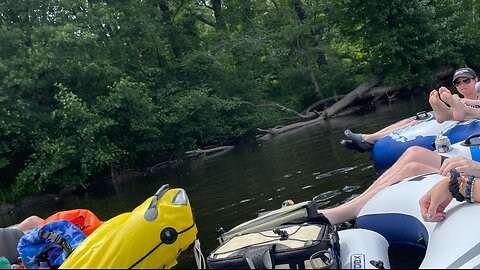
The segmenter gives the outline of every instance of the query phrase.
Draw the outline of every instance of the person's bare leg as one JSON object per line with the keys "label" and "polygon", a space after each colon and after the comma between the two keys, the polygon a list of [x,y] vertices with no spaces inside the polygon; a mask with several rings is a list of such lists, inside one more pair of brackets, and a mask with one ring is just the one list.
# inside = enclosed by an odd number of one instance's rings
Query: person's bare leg
{"label": "person's bare leg", "polygon": [[475,119],[479,119],[480,117],[480,109],[471,107],[466,105],[462,103],[458,97],[455,97],[446,93],[441,95],[443,100],[452,106],[453,116],[454,120],[458,121],[462,121]]}
{"label": "person's bare leg", "polygon": [[381,176],[366,190],[360,195],[348,202],[339,206],[333,208],[318,210],[322,213],[334,224],[345,222],[356,218],[363,206],[376,194],[383,189],[408,177],[426,173],[437,172],[441,162],[441,159],[439,155],[427,149],[419,147],[412,147],[407,150],[399,159],[396,163]]}
{"label": "person's bare leg", "polygon": [[14,226],[17,229],[22,231],[26,231],[34,229],[38,226],[38,224],[44,221],[45,220],[37,216],[31,216],[27,218],[20,223]]}
{"label": "person's bare leg", "polygon": [[410,119],[406,119],[401,121],[400,121],[384,128],[374,133],[370,134],[362,134],[362,138],[366,141],[373,144],[374,143],[385,136],[391,133],[403,128],[414,124],[418,122],[417,121]]}
{"label": "person's bare leg", "polygon": [[429,97],[429,102],[435,114],[436,121],[439,123],[442,123],[448,120],[453,120],[453,113],[451,108],[447,107],[448,106],[441,101],[437,91],[436,90],[432,90]]}

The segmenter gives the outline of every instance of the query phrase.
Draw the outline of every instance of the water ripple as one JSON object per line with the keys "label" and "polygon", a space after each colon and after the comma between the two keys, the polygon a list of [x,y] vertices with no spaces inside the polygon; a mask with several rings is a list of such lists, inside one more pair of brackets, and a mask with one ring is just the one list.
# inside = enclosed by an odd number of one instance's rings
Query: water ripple
{"label": "water ripple", "polygon": [[321,179],[323,178],[332,176],[336,174],[343,173],[347,173],[357,168],[359,166],[354,166],[350,167],[340,168],[329,172],[323,173],[318,172],[314,173],[313,172],[313,176],[316,176],[315,179]]}
{"label": "water ripple", "polygon": [[317,180],[323,178],[332,176],[332,173],[330,172],[326,172],[328,173],[319,174],[314,178],[317,179]]}
{"label": "water ripple", "polygon": [[308,189],[312,187],[312,185],[309,185],[302,187],[302,190]]}
{"label": "water ripple", "polygon": [[313,200],[317,202],[323,202],[331,199],[336,196],[341,194],[342,193],[338,190],[331,190],[333,191],[328,191],[320,194],[314,197]]}
{"label": "water ripple", "polygon": [[374,165],[369,165],[361,169],[363,171],[368,170],[374,168]]}
{"label": "water ripple", "polygon": [[360,186],[358,185],[354,185],[356,186],[346,186],[341,190],[347,193],[349,193],[360,188]]}

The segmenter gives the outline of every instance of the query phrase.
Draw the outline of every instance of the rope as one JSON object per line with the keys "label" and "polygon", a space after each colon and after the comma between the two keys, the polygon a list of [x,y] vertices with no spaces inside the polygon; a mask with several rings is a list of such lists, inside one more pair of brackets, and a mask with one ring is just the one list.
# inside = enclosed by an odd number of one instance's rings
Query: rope
{"label": "rope", "polygon": [[197,238],[194,243],[194,247],[193,252],[194,250],[194,255],[198,270],[199,269],[207,269],[207,267],[206,262],[204,256],[201,251],[201,244],[199,240]]}

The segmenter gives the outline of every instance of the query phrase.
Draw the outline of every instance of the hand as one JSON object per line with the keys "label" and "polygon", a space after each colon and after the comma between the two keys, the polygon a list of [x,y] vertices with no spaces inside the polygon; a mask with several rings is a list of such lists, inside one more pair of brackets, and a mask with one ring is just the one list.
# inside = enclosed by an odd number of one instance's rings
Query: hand
{"label": "hand", "polygon": [[476,104],[475,100],[465,98],[461,98],[460,101],[460,103],[466,106],[474,106]]}
{"label": "hand", "polygon": [[469,101],[469,99],[463,98],[461,98],[460,101],[460,103],[465,104],[463,105],[470,106],[471,105]]}
{"label": "hand", "polygon": [[455,169],[460,172],[461,176],[468,176],[472,175],[476,176],[480,176],[480,163],[472,160],[468,158],[462,157],[456,156],[458,157],[453,157],[446,159],[442,165],[439,170],[439,174],[444,176],[448,175],[451,169]]}
{"label": "hand", "polygon": [[445,178],[439,182],[432,187],[419,201],[421,212],[423,219],[427,222],[435,222],[442,221],[446,216],[445,209],[451,201],[453,197],[452,196],[448,189],[449,179]]}

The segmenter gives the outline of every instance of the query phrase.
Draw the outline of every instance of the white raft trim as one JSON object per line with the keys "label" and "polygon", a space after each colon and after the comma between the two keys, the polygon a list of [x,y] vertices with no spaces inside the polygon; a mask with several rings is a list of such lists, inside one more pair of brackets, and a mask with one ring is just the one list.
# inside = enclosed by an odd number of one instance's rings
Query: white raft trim
{"label": "white raft trim", "polygon": [[371,199],[360,212],[359,217],[368,218],[369,215],[396,214],[404,214],[414,217],[426,227],[428,234],[428,243],[425,257],[419,268],[476,268],[480,267],[480,234],[477,230],[480,223],[480,203],[467,204],[466,202],[460,203],[454,199],[446,209],[447,215],[445,220],[437,223],[424,221],[421,215],[419,203],[420,198],[436,183],[445,177],[437,174],[426,175],[421,181],[415,181],[415,177],[408,178],[401,182],[384,189]]}
{"label": "white raft trim", "polygon": [[381,235],[373,231],[362,229],[351,229],[339,231],[339,237],[341,249],[341,269],[376,269],[376,267],[370,263],[371,260],[380,261],[382,262],[385,269],[390,269],[390,266],[388,254],[388,247],[389,245],[386,239]]}

